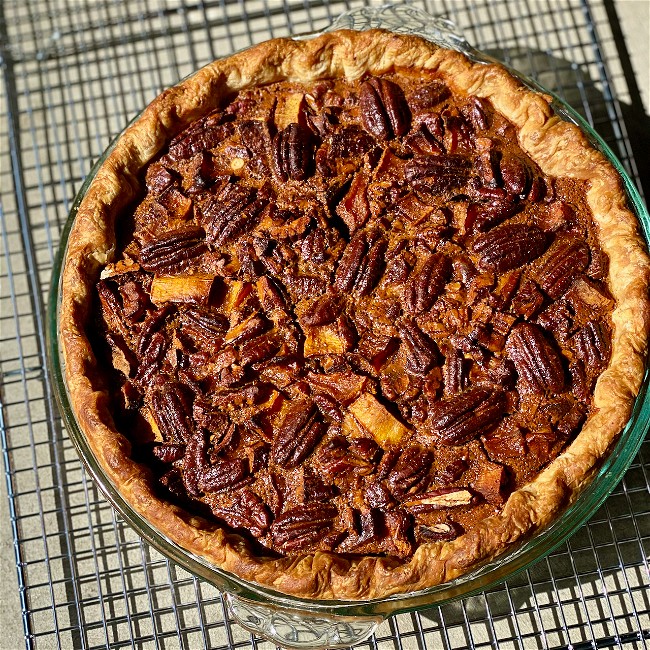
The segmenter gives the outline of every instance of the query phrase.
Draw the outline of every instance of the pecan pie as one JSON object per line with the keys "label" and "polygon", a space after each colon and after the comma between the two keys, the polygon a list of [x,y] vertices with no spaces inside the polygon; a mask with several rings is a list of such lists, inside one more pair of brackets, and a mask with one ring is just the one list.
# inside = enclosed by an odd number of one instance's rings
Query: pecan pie
{"label": "pecan pie", "polygon": [[478,64],[417,38],[374,31],[332,33],[310,41],[274,40],[209,66],[159,97],[123,135],[93,181],[78,211],[64,268],[61,331],[70,396],[77,419],[101,465],[131,505],[171,540],[244,578],[310,598],[369,598],[428,587],[462,574],[549,523],[581,491],[626,422],[643,375],[648,323],[648,260],[635,218],[627,209],[619,176],[574,126],[554,118],[547,99],[524,88],[499,66]]}

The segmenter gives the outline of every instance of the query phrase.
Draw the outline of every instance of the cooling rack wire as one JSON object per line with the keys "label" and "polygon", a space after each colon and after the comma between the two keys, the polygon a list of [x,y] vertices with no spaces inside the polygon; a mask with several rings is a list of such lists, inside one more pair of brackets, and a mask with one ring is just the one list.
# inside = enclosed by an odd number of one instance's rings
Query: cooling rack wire
{"label": "cooling rack wire", "polygon": [[[216,589],[169,562],[143,542],[117,517],[84,472],[54,408],[45,358],[44,304],[57,243],[73,198],[87,172],[115,134],[160,91],[212,59],[267,38],[322,29],[341,12],[363,2],[320,1],[138,0],[7,0],[0,5],[1,104],[0,159],[1,222],[0,313],[0,433],[6,480],[2,488],[4,534],[10,529],[18,589],[12,576],[5,577],[3,599],[20,599],[26,648],[271,648],[232,622]],[[555,649],[646,648],[650,642],[650,441],[646,440],[621,484],[588,523],[546,559],[498,588],[445,606],[397,616],[382,624],[374,637],[360,646],[375,649]],[[433,14],[451,17],[472,43],[537,79],[579,110],[612,147],[638,184],[639,178],[622,112],[633,90],[624,53],[615,48],[610,0],[434,0],[413,3]]]}

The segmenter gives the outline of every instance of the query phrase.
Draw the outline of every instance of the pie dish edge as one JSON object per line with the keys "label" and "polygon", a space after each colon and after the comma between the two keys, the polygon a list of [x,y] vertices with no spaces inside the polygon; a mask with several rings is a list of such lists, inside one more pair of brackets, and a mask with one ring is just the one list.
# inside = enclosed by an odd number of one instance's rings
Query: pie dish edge
{"label": "pie dish edge", "polygon": [[[426,588],[452,579],[499,554],[524,536],[547,525],[582,490],[628,420],[644,375],[650,312],[648,297],[650,266],[636,218],[627,208],[620,178],[602,154],[592,149],[579,129],[553,115],[548,98],[526,89],[500,66],[470,63],[462,54],[440,48],[420,38],[373,30],[365,32],[342,31],[325,34],[310,41],[275,39],[209,65],[154,100],[135,123],[126,130],[98,172],[78,210],[64,261],[60,317],[60,337],[65,363],[65,375],[74,414],[96,458],[127,502],[168,538],[226,571],[295,596],[326,599],[370,599]],[[495,109],[517,126],[520,146],[547,174],[591,181],[586,197],[599,231],[599,243],[610,260],[609,287],[617,303],[613,313],[612,360],[595,385],[593,412],[572,444],[529,484],[512,493],[501,512],[454,541],[423,544],[408,561],[367,556],[355,560],[323,551],[299,557],[266,558],[255,556],[245,540],[156,497],[147,469],[130,459],[130,442],[116,430],[111,417],[108,393],[84,329],[90,317],[93,287],[101,268],[115,253],[115,218],[137,195],[140,171],[182,128],[216,108],[223,96],[251,86],[287,80],[306,82],[338,76],[357,78],[366,73],[381,74],[403,66],[436,70],[453,91],[489,98]]]}

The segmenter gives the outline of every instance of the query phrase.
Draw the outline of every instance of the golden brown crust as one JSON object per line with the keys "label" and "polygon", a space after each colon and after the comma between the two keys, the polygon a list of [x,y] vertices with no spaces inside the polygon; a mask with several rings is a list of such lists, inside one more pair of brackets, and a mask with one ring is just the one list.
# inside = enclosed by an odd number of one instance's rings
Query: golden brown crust
{"label": "golden brown crust", "polygon": [[[499,66],[472,64],[460,54],[441,49],[419,38],[378,31],[359,32],[341,31],[321,36],[311,41],[274,40],[212,64],[158,97],[123,135],[97,174],[79,208],[65,258],[60,328],[70,400],[80,426],[105,472],[131,506],[174,542],[237,576],[298,596],[328,599],[369,599],[425,588],[451,579],[500,553],[523,537],[547,525],[582,490],[626,423],[643,377],[650,317],[648,295],[650,265],[635,217],[626,207],[620,177],[601,154],[590,147],[579,129],[554,117],[546,98],[528,91]],[[305,82],[340,76],[356,79],[366,73],[379,74],[406,67],[436,70],[453,91],[488,98],[496,109],[519,128],[519,144],[546,174],[590,181],[587,199],[599,229],[600,245],[610,260],[610,289],[616,301],[611,362],[596,384],[593,412],[574,442],[532,482],[513,493],[500,513],[453,541],[421,545],[407,561],[367,556],[356,560],[321,552],[301,557],[265,558],[254,554],[243,539],[157,498],[147,477],[147,470],[130,459],[130,443],[115,429],[101,375],[85,331],[95,282],[103,265],[112,259],[115,249],[115,218],[137,193],[143,167],[185,126],[215,108],[224,96],[245,88],[287,79]]]}

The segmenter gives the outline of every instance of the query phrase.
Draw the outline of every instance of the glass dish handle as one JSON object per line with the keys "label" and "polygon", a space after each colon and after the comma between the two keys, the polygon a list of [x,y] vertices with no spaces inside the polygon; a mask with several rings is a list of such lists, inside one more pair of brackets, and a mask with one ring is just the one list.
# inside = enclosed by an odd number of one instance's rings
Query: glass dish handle
{"label": "glass dish handle", "polygon": [[251,632],[267,639],[285,648],[308,649],[342,648],[361,643],[371,636],[379,624],[383,621],[383,617],[346,617],[326,616],[285,607],[279,608],[267,603],[262,604],[227,592],[224,596],[229,612],[239,625]]}
{"label": "glass dish handle", "polygon": [[421,36],[443,47],[461,52],[473,60],[484,60],[484,56],[474,49],[458,31],[454,22],[446,18],[434,16],[418,8],[405,4],[388,4],[379,6],[361,7],[347,11],[338,16],[325,31],[331,31],[339,29],[365,30],[375,28],[381,28],[395,32]]}

